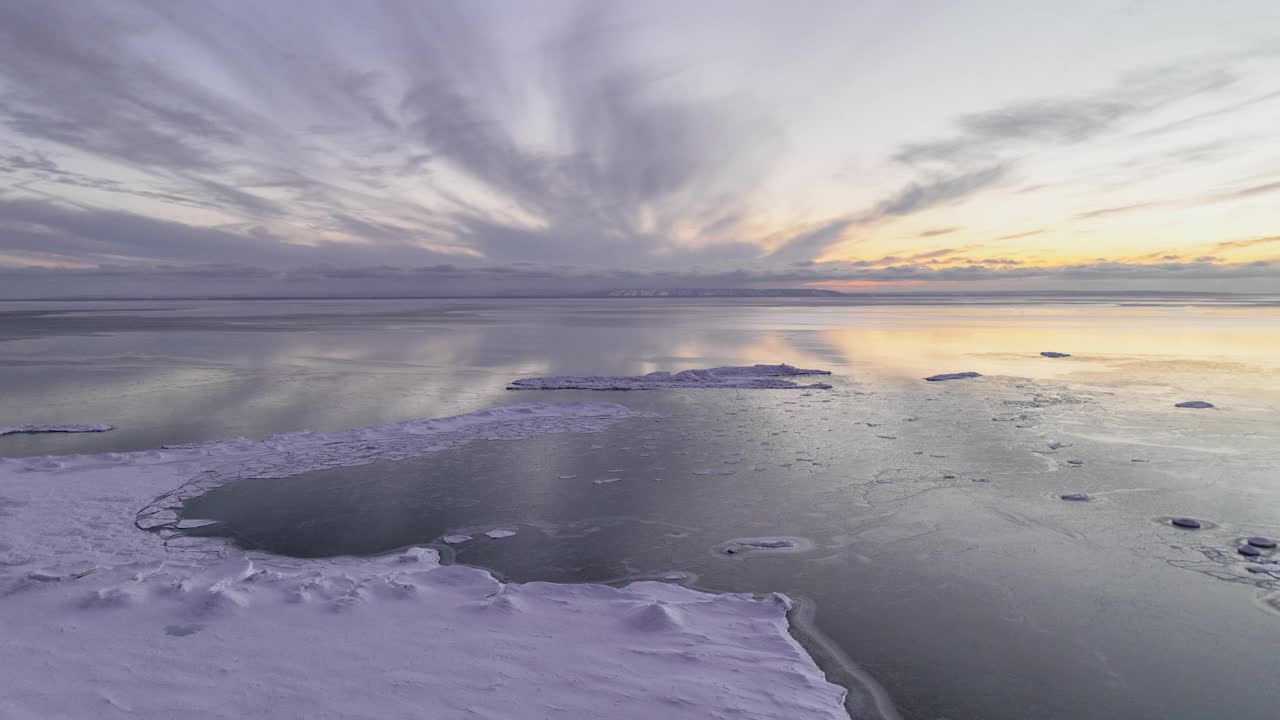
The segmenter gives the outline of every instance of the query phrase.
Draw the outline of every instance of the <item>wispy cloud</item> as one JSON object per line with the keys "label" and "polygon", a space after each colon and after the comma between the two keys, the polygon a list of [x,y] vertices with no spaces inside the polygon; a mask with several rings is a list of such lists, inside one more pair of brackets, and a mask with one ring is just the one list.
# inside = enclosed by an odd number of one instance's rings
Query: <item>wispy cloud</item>
{"label": "wispy cloud", "polygon": [[1215,243],[1213,247],[1219,250],[1242,249],[1271,244],[1280,243],[1280,235],[1269,236],[1227,241]]}

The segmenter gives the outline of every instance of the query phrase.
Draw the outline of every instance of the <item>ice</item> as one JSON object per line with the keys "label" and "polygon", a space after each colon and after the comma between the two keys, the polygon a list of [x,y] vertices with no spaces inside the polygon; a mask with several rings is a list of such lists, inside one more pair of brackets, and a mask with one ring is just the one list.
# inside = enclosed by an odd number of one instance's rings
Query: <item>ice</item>
{"label": "ice", "polygon": [[1170,520],[1170,523],[1178,527],[1189,529],[1198,529],[1202,527],[1202,523],[1196,519],[1184,517],[1175,517]]}
{"label": "ice", "polygon": [[1277,547],[1277,541],[1270,538],[1254,536],[1247,538],[1246,543],[1258,548],[1267,549],[1273,549]]}
{"label": "ice", "polygon": [[599,485],[608,484],[620,481],[622,478],[614,477],[608,477],[610,478],[599,479],[593,480],[593,483]]}
{"label": "ice", "polygon": [[546,583],[502,584],[480,568],[441,565],[428,549],[416,548],[402,556],[312,564],[296,570],[261,569],[244,559],[232,559],[207,571],[180,563],[119,566],[98,581],[53,582],[0,598],[7,624],[0,652],[2,715],[15,718],[125,717],[156,720],[197,715],[215,720],[252,717],[421,717],[500,717],[599,718],[604,707],[610,719],[749,717],[764,720],[846,720],[843,689],[829,682],[788,632],[789,601],[783,596],[713,595],[662,582],[639,582],[623,587]]}
{"label": "ice", "polygon": [[778,378],[809,375],[830,375],[830,371],[798,368],[784,364],[774,365],[734,366],[680,371],[674,374],[662,371],[640,376],[554,376],[517,379],[508,386],[512,390],[548,390],[571,389],[602,390],[646,390],[704,388],[775,389],[831,389],[830,385],[822,383],[803,385]]}
{"label": "ice", "polygon": [[1249,557],[1259,557],[1263,553],[1256,547],[1249,544],[1245,544],[1237,547],[1237,552],[1241,555]]}
{"label": "ice", "polygon": [[1071,355],[1066,353],[1056,352],[1050,351],[1040,352],[1041,356],[1048,358],[1064,358],[1071,357]]}
{"label": "ice", "polygon": [[1060,495],[1060,499],[1065,501],[1080,502],[1086,502],[1090,500],[1090,496],[1084,493],[1073,493],[1069,494]]}
{"label": "ice", "polygon": [[[47,458],[0,459],[0,484],[6,500],[0,531],[0,614],[5,620],[0,652],[0,715],[17,718],[127,717],[149,719],[199,716],[216,720],[249,717],[420,717],[425,710],[433,717],[599,717],[602,707],[615,719],[737,717],[768,719],[846,719],[843,689],[831,683],[787,630],[789,602],[783,596],[714,595],[660,582],[639,582],[623,587],[545,583],[503,584],[481,568],[441,565],[436,551],[419,546],[378,558],[346,557],[307,561],[244,553],[216,538],[184,537],[177,530],[203,523],[175,515],[181,499],[237,478],[254,483],[318,469],[417,456],[483,439],[510,439],[550,432],[590,432],[636,415],[616,404],[561,403],[513,406],[462,416],[330,433],[291,433],[257,441],[241,439],[141,452]],[[487,537],[511,537],[515,530],[494,528]]]}
{"label": "ice", "polygon": [[472,538],[468,535],[455,534],[451,535],[445,535],[440,540],[446,544],[452,545],[461,544],[470,541]]}
{"label": "ice", "polygon": [[1175,404],[1175,407],[1181,408],[1202,409],[1214,408],[1214,405],[1205,401],[1185,401]]}
{"label": "ice", "polygon": [[925,381],[934,382],[982,377],[979,373],[970,371],[964,372],[940,374],[930,376],[925,378]]}
{"label": "ice", "polygon": [[113,430],[114,426],[106,424],[25,424],[16,426],[0,427],[0,436],[12,434],[60,433],[85,433],[104,432]]}
{"label": "ice", "polygon": [[766,554],[787,553],[797,553],[811,550],[815,547],[813,542],[807,538],[780,536],[775,537],[747,537],[730,540],[718,546],[721,552],[728,555]]}

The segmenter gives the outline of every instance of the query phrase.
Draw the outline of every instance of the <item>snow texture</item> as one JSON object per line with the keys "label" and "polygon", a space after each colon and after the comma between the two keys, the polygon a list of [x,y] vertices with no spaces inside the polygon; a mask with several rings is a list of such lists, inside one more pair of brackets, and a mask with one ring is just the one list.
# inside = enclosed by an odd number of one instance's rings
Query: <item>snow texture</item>
{"label": "snow texture", "polygon": [[843,689],[829,682],[788,631],[786,597],[708,594],[660,582],[639,582],[623,587],[542,583],[504,584],[480,568],[441,565],[434,549],[412,548],[378,558],[293,559],[241,552],[219,539],[187,536],[176,529],[173,501],[192,489],[238,479],[257,483],[314,469],[421,455],[480,439],[526,437],[545,432],[590,432],[633,415],[617,404],[563,403],[508,407],[447,419],[418,421],[339,433],[290,433],[262,441],[236,440],[133,453],[0,460],[0,617],[4,618],[0,657],[0,717],[22,720],[61,718],[289,717],[396,718],[546,717],[569,718],[669,718],[744,717],[767,719],[845,718]]}
{"label": "snow texture", "polygon": [[770,389],[831,389],[830,385],[823,383],[803,385],[779,378],[812,375],[831,375],[830,371],[798,368],[785,364],[772,365],[735,366],[687,370],[673,374],[662,371],[640,376],[554,376],[517,379],[508,386],[512,390],[561,390],[566,389],[605,390],[657,390],[703,388]]}
{"label": "snow texture", "polygon": [[0,436],[14,434],[59,433],[83,433],[104,432],[113,430],[114,426],[106,424],[25,424],[16,426],[0,427]]}
{"label": "snow texture", "polygon": [[927,377],[924,380],[931,382],[936,382],[960,379],[977,378],[982,376],[976,372],[969,371],[965,372],[940,374]]}

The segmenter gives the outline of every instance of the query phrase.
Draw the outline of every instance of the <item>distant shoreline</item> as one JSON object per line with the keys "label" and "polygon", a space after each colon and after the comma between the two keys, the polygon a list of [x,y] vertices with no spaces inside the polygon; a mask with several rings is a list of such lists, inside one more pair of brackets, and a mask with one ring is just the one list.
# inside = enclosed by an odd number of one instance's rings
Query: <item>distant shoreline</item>
{"label": "distant shoreline", "polygon": [[1020,291],[958,292],[890,292],[856,293],[799,289],[748,290],[744,289],[619,289],[578,293],[519,293],[472,295],[318,295],[272,296],[238,295],[73,296],[0,298],[0,302],[105,302],[186,301],[308,301],[473,300],[696,300],[719,299],[754,300],[769,299],[894,301],[951,300],[1088,299],[1104,300],[1177,299],[1201,299],[1268,300],[1280,302],[1280,294],[1189,291]]}

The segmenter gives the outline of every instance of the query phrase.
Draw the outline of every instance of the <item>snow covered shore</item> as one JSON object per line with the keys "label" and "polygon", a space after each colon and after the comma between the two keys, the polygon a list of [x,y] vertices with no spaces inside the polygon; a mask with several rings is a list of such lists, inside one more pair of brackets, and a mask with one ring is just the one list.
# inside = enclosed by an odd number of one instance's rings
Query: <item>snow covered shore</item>
{"label": "snow covered shore", "polygon": [[234,440],[135,453],[0,460],[0,679],[0,716],[17,719],[202,717],[429,718],[513,717],[612,718],[845,718],[842,688],[830,683],[788,632],[786,598],[713,595],[663,583],[642,582],[619,588],[595,585],[503,584],[481,569],[440,565],[436,550],[418,547],[383,557],[306,561],[243,553],[216,540],[143,532],[134,525],[138,507],[149,508],[138,525],[172,529],[174,490],[250,476],[269,477],[423,454],[483,439],[513,439],[548,432],[591,432],[634,416],[622,406],[603,403],[552,403],[511,406],[447,419],[418,421],[337,433],[290,433],[260,441]]}

